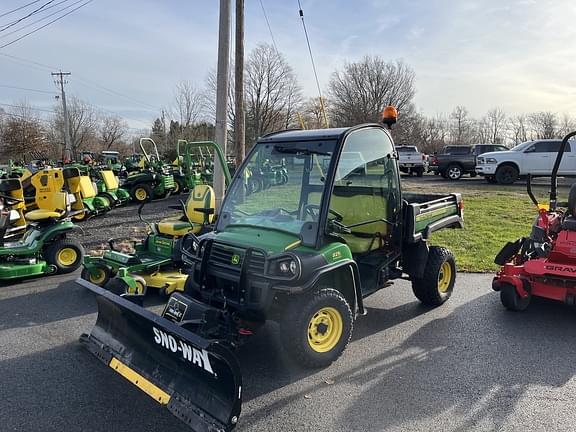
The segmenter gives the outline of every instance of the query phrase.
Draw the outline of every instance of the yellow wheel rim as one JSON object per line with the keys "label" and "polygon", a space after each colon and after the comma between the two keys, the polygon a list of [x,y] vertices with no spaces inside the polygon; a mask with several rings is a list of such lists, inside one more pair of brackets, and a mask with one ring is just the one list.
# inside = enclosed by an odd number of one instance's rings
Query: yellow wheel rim
{"label": "yellow wheel rim", "polygon": [[180,190],[180,184],[177,182],[175,182],[174,185],[174,193],[178,193]]}
{"label": "yellow wheel rim", "polygon": [[76,250],[72,248],[63,248],[58,252],[57,256],[57,260],[60,265],[65,266],[72,266],[76,262],[78,258],[78,254]]}
{"label": "yellow wheel rim", "polygon": [[137,294],[141,294],[140,295],[144,294],[145,286],[142,281],[138,280],[136,280],[136,286]]}
{"label": "yellow wheel rim", "polygon": [[311,319],[308,326],[308,343],[313,350],[320,353],[328,352],[336,346],[340,340],[343,332],[343,320],[339,311],[331,307],[325,307],[316,312]]}
{"label": "yellow wheel rim", "polygon": [[92,271],[89,275],[89,281],[97,285],[101,284],[105,281],[106,277],[106,272],[102,269],[99,268]]}
{"label": "yellow wheel rim", "polygon": [[438,288],[439,292],[444,293],[448,291],[451,281],[452,277],[452,268],[449,262],[445,261],[441,266],[438,278]]}
{"label": "yellow wheel rim", "polygon": [[73,215],[73,219],[79,221],[84,220],[86,216],[86,212],[83,212],[78,214],[74,216]]}
{"label": "yellow wheel rim", "polygon": [[142,188],[138,188],[135,192],[135,196],[138,201],[142,201],[146,200],[147,196],[147,194],[146,190]]}

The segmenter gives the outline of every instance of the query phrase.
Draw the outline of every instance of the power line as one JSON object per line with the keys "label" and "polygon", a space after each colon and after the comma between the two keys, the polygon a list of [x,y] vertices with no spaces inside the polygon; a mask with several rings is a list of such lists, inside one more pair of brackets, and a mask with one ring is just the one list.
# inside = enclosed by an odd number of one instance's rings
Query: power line
{"label": "power line", "polygon": [[304,14],[302,8],[300,0],[298,0],[299,12],[301,19],[306,39],[310,57],[316,82],[318,92],[320,100],[321,109],[324,117],[326,127],[328,127],[328,122],[324,107],[324,104],[321,90],[319,82],[316,68],[312,52],[308,34],[304,18]]}
{"label": "power line", "polygon": [[49,94],[53,95],[57,94],[56,92],[27,88],[0,84],[0,87],[13,89],[29,91],[33,92]]}
{"label": "power line", "polygon": [[[38,67],[40,67],[49,71],[56,69],[56,67],[47,65],[34,61],[22,58],[22,57],[15,56],[0,52],[0,55],[8,58],[17,63],[20,63],[21,65],[29,67],[34,69],[41,70],[43,70]],[[32,66],[32,65],[36,65],[37,66]],[[28,63],[30,64],[25,64]]]}
{"label": "power line", "polygon": [[92,2],[93,0],[89,0],[84,3],[73,9],[65,14],[64,14],[59,17],[58,17],[44,25],[37,28],[32,31],[25,34],[12,41],[0,46],[0,50],[1,49],[13,44],[26,37],[44,28],[61,19]]}
{"label": "power line", "polygon": [[[15,33],[17,33],[24,29],[29,27],[35,24],[45,20],[52,16],[53,16],[73,6],[78,3],[79,3],[85,0],[77,0],[77,1],[65,7],[60,9],[32,22],[22,26],[10,32],[0,35],[0,38],[3,38]],[[69,0],[63,0],[53,6],[54,7],[59,5],[68,1]],[[0,29],[0,33],[7,29],[8,28]]]}
{"label": "power line", "polygon": [[260,0],[260,4],[264,15],[265,20],[267,24],[268,28],[272,41],[274,47],[277,53],[278,51],[278,49],[275,40],[267,14],[262,0]]}
{"label": "power line", "polygon": [[107,92],[116,96],[118,96],[131,101],[145,107],[148,111],[152,112],[157,113],[157,107],[155,107],[139,100],[123,94],[114,90],[108,88],[94,82],[87,80],[84,78],[78,78],[77,76],[77,81],[82,85],[86,86],[90,88],[95,88],[98,90]]}
{"label": "power line", "polygon": [[48,2],[43,4],[43,5],[21,18],[16,20],[11,23],[1,27],[4,27],[0,29],[0,31],[3,31],[17,24],[22,21],[39,12],[43,9],[50,4],[54,2],[54,0],[49,0]]}
{"label": "power line", "polygon": [[36,0],[29,3],[14,9],[9,11],[2,14],[0,14],[0,18],[13,13],[17,11],[25,8],[33,4],[37,3],[42,0]]}
{"label": "power line", "polygon": [[0,105],[9,107],[14,108],[24,108],[29,109],[35,111],[52,113],[56,113],[56,111],[52,110],[43,109],[39,108],[28,107],[23,107],[18,105],[14,105],[10,104],[0,103]]}

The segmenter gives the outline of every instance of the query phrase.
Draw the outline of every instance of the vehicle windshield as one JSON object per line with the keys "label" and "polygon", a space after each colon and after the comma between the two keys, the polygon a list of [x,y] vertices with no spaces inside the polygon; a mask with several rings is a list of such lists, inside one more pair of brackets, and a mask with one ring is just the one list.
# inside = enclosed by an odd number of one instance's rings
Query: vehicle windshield
{"label": "vehicle windshield", "polygon": [[334,151],[335,141],[314,141],[308,142],[258,143],[227,192],[222,209],[222,215],[227,214],[229,218],[227,225],[245,225],[278,230],[298,235],[305,222],[317,221],[320,202],[324,192],[326,173]]}
{"label": "vehicle windshield", "polygon": [[405,147],[396,147],[397,152],[404,153],[410,152],[411,153],[418,152],[417,148],[415,147],[407,147],[403,146]]}
{"label": "vehicle windshield", "polygon": [[514,151],[523,151],[533,144],[533,142],[532,142],[528,141],[530,142],[525,142],[518,145],[511,149],[509,150]]}

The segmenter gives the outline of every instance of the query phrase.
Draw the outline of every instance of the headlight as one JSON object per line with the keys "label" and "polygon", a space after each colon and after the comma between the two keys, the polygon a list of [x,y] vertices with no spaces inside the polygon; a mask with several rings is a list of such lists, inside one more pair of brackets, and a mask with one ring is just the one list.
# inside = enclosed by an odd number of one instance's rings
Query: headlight
{"label": "headlight", "polygon": [[480,157],[478,157],[477,160],[477,164],[482,165],[480,164],[484,164],[484,158]]}
{"label": "headlight", "polygon": [[270,260],[268,270],[268,275],[291,279],[299,275],[300,271],[300,264],[297,258],[293,256],[284,256]]}
{"label": "headlight", "polygon": [[487,164],[496,164],[499,162],[494,158],[486,158],[486,160],[485,160]]}

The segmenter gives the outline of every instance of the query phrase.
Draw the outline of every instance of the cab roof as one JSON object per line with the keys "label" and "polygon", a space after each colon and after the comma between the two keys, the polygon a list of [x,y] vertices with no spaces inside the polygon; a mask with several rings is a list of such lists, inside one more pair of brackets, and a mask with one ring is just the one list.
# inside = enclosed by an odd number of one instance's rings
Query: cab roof
{"label": "cab roof", "polygon": [[381,127],[383,126],[372,122],[372,124],[363,124],[356,126],[350,127],[302,130],[303,129],[293,129],[274,132],[270,133],[259,138],[258,142],[277,142],[317,140],[338,140],[349,131],[369,127]]}

